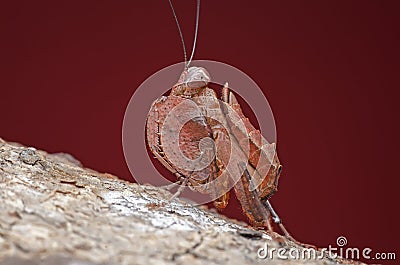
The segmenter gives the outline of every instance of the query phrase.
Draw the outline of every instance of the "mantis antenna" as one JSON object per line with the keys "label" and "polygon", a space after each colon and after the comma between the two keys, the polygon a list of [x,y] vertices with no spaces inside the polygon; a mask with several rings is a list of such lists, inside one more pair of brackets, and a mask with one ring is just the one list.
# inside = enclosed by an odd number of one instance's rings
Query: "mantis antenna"
{"label": "mantis antenna", "polygon": [[191,55],[188,62],[187,57],[187,53],[182,31],[175,11],[171,0],[168,0],[178,29],[183,49],[185,65],[185,69],[189,69],[188,68],[193,58],[196,46],[197,40],[198,31],[199,23],[200,2],[200,0],[197,0],[196,18],[195,31],[194,39],[193,44]]}

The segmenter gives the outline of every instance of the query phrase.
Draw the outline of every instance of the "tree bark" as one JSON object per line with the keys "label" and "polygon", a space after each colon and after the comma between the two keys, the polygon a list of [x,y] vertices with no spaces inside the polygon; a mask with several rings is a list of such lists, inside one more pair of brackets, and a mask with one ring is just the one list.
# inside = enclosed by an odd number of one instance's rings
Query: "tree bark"
{"label": "tree bark", "polygon": [[121,180],[112,175],[85,168],[71,156],[66,154],[52,154],[0,140],[0,264],[134,264],[305,264],[348,264],[349,260],[327,258],[319,259],[295,259],[283,260],[276,257],[272,259],[261,259],[257,255],[260,248],[289,248],[294,247],[300,250],[299,246],[286,244],[282,237],[251,229],[246,225],[176,199],[169,202],[171,194],[162,189],[146,185],[139,185]]}

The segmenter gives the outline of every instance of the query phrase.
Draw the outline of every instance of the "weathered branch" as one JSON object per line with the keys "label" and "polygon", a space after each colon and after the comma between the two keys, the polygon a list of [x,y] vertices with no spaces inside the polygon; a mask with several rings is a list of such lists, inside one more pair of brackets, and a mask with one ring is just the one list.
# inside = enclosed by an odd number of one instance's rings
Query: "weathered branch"
{"label": "weathered branch", "polygon": [[277,248],[281,246],[280,240],[274,239],[264,233],[250,229],[246,225],[228,219],[198,207],[194,207],[179,200],[169,201],[171,194],[165,190],[151,186],[139,185],[120,180],[109,174],[103,174],[82,167],[78,161],[65,154],[50,154],[31,148],[5,142],[0,140],[0,264],[267,264],[337,264],[338,260],[297,260],[285,261],[277,258],[264,260],[257,257],[257,252],[260,247],[268,246]]}

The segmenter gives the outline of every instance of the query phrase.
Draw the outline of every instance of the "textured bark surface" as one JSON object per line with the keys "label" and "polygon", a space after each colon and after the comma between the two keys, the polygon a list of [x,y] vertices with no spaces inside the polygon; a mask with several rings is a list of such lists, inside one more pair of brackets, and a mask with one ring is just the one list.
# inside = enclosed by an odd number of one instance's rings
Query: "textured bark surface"
{"label": "textured bark surface", "polygon": [[52,154],[0,140],[0,264],[136,264],[320,264],[339,264],[346,261],[334,260],[326,258],[319,260],[299,260],[261,259],[257,257],[257,251],[266,244],[271,247],[287,246],[278,238],[271,239],[269,235],[250,229],[246,225],[223,217],[207,210],[190,205],[177,199],[170,202],[171,193],[159,188],[129,183],[118,179],[110,174],[102,174],[90,169],[83,168],[79,162],[67,154]]}

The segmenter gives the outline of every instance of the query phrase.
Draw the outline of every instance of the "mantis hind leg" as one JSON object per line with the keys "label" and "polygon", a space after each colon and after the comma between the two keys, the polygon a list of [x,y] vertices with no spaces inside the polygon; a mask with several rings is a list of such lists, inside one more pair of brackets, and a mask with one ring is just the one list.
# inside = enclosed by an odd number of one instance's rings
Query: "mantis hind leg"
{"label": "mantis hind leg", "polygon": [[[254,219],[262,217],[266,219],[266,225],[267,229],[271,232],[273,231],[272,227],[270,223],[270,219],[272,218],[273,222],[276,223],[286,239],[295,244],[302,247],[307,248],[315,248],[315,246],[310,245],[299,242],[291,236],[283,224],[281,219],[275,211],[272,206],[268,199],[262,200],[259,197],[256,190],[250,190],[251,177],[248,170],[244,168],[243,176],[245,177],[240,180],[244,183],[249,183],[245,186],[249,185],[247,189],[247,193],[252,194],[254,200],[253,205],[257,211],[262,214],[258,216],[253,212],[254,216],[250,217],[250,221],[252,221],[252,217]],[[242,165],[242,167],[244,166],[246,165]]]}
{"label": "mantis hind leg", "polygon": [[267,209],[262,203],[258,195],[256,190],[251,187],[251,177],[248,171],[244,162],[243,161],[239,167],[243,174],[239,181],[234,185],[236,195],[242,206],[243,211],[249,220],[254,226],[259,227],[265,227],[271,232],[273,231],[270,220],[270,214]]}
{"label": "mantis hind leg", "polygon": [[267,199],[263,201],[263,204],[270,214],[275,224],[277,224],[280,229],[284,235],[285,237],[294,242],[297,242],[289,233],[285,227],[282,223],[282,221],[278,215],[273,208],[271,204],[268,199]]}

